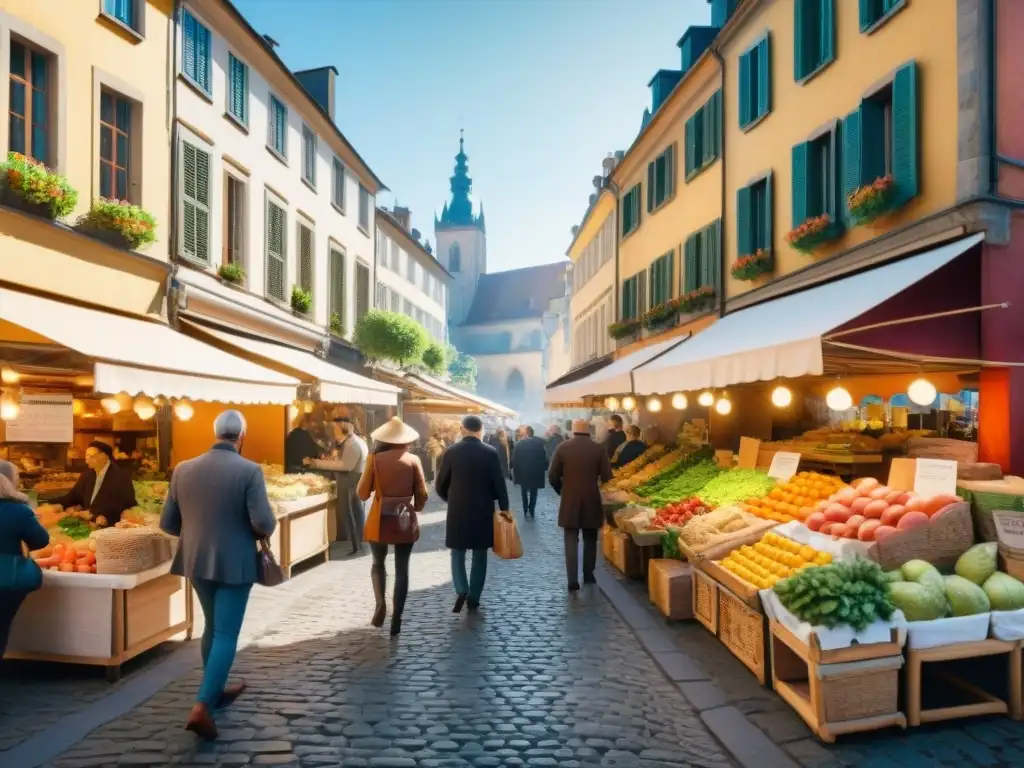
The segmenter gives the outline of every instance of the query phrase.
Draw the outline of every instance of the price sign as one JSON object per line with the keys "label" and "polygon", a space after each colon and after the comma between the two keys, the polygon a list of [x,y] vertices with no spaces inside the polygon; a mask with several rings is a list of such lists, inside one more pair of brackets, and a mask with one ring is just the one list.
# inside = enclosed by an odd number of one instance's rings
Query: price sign
{"label": "price sign", "polygon": [[957,461],[923,458],[916,458],[914,482],[914,491],[923,496],[948,495],[955,495],[957,480]]}
{"label": "price sign", "polygon": [[801,457],[800,453],[779,451],[775,453],[768,471],[768,475],[782,482],[786,482],[792,478],[797,472]]}
{"label": "price sign", "polygon": [[6,421],[6,442],[67,443],[73,442],[73,411],[71,395],[53,394],[22,394],[20,401],[20,410],[18,418]]}
{"label": "price sign", "polygon": [[756,439],[747,437],[741,437],[737,465],[740,468],[751,469],[756,468],[757,464],[760,447],[760,441]]}

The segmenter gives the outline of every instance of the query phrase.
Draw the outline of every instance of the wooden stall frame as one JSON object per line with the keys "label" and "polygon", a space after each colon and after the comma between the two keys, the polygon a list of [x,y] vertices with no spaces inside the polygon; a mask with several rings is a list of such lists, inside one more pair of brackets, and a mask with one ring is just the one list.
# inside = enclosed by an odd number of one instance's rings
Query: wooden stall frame
{"label": "wooden stall frame", "polygon": [[[287,502],[274,502],[274,509],[278,524],[279,551],[275,553],[286,578],[291,578],[292,567],[323,554],[329,561],[330,540],[328,520],[337,501],[336,493],[329,492]],[[292,550],[293,543],[292,528],[294,521],[323,513],[322,542],[309,551],[303,553],[296,559]],[[321,496],[325,497],[304,508],[301,504],[317,497]]]}

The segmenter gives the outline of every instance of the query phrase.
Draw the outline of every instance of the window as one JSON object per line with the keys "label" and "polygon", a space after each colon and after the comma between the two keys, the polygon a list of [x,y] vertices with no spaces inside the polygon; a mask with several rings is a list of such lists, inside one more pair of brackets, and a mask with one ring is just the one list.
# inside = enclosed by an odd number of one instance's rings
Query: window
{"label": "window", "polygon": [[653,307],[668,301],[673,297],[673,272],[675,251],[673,250],[654,261],[649,270],[649,276],[650,285],[648,293],[650,297],[650,305]]}
{"label": "window", "polygon": [[906,5],[906,0],[860,0],[860,31],[870,33]]}
{"label": "window", "polygon": [[108,199],[129,200],[129,188],[131,148],[131,129],[132,105],[130,101],[110,91],[102,90],[100,97],[100,196]]}
{"label": "window", "polygon": [[345,213],[345,169],[339,159],[334,158],[333,162],[332,195],[332,203],[340,212]]}
{"label": "window", "polygon": [[392,291],[390,297],[390,311],[391,311],[396,313],[400,311],[401,295],[396,291]]}
{"label": "window", "polygon": [[716,221],[691,235],[684,244],[683,287],[684,294],[688,294],[701,288],[710,287],[718,294],[720,287],[721,263],[721,220]]}
{"label": "window", "polygon": [[772,173],[746,187],[739,189],[737,195],[737,212],[736,216],[738,244],[738,254],[740,258],[752,254],[761,249],[770,251],[772,247]]}
{"label": "window", "polygon": [[249,118],[249,70],[247,65],[233,55],[229,53],[229,62],[228,113],[241,124],[248,126]]}
{"label": "window", "polygon": [[413,315],[413,307],[411,303],[408,299],[403,299],[403,307],[402,311],[405,316],[412,317]]}
{"label": "window", "polygon": [[180,143],[180,159],[179,198],[181,202],[180,254],[185,258],[205,264],[210,264],[210,215],[211,157],[210,153],[183,139]]}
{"label": "window", "polygon": [[390,267],[393,272],[399,273],[400,269],[400,250],[397,241],[391,241],[390,248]]}
{"label": "window", "polygon": [[301,289],[309,293],[312,298],[314,292],[314,245],[315,239],[313,229],[299,221],[297,225],[298,257],[298,284]]}
{"label": "window", "polygon": [[345,311],[346,285],[345,260],[345,252],[339,248],[331,246],[329,250],[329,268],[330,288],[329,305],[330,311],[328,322],[335,315],[343,326],[346,321]]}
{"label": "window", "polygon": [[370,309],[370,270],[369,266],[361,261],[356,261],[356,302],[355,306],[356,312],[356,322],[364,316]]}
{"label": "window", "polygon": [[722,110],[722,92],[718,91],[688,119],[685,125],[685,167],[686,179],[689,180],[714,162],[721,154]]}
{"label": "window", "polygon": [[741,129],[749,129],[771,111],[771,68],[770,39],[767,35],[739,58],[739,124]]}
{"label": "window", "polygon": [[794,7],[794,79],[799,82],[815,73],[834,59],[834,40],[835,32],[834,9],[835,0],[796,0]]}
{"label": "window", "polygon": [[268,192],[266,202],[266,245],[266,278],[265,297],[284,302],[286,298],[287,266],[286,235],[287,223],[287,215],[283,204],[278,205]]}
{"label": "window", "polygon": [[224,245],[223,263],[244,266],[244,242],[246,199],[246,184],[228,172],[225,176]]}
{"label": "window", "polygon": [[384,284],[380,282],[377,282],[376,287],[375,298],[376,300],[375,307],[385,309],[388,305],[388,290]]}
{"label": "window", "polygon": [[102,9],[103,13],[107,15],[131,29],[138,31],[136,15],[135,0],[103,0]]}
{"label": "window", "polygon": [[449,259],[448,271],[453,274],[461,272],[461,250],[458,243],[453,243],[449,249]]}
{"label": "window", "polygon": [[302,134],[303,139],[302,148],[302,177],[308,184],[315,188],[316,184],[317,137],[314,131],[307,126],[303,125]]}
{"label": "window", "polygon": [[836,130],[834,129],[819,138],[794,146],[792,152],[792,227],[796,228],[808,220],[826,214],[830,215],[833,221],[837,221],[842,208],[840,201],[840,188],[838,178],[839,161]]}
{"label": "window", "polygon": [[9,125],[9,151],[16,152],[46,164],[51,162],[49,149],[50,137],[51,83],[50,56],[18,42],[12,38],[10,42]]}
{"label": "window", "polygon": [[[674,189],[675,162],[674,158],[675,144],[668,146],[655,160],[648,164],[647,173],[647,212],[651,213],[662,205],[673,196]],[[592,250],[592,258],[596,258],[596,250]]]}
{"label": "window", "polygon": [[919,110],[916,63],[912,62],[897,70],[892,83],[862,102],[858,109],[845,118],[842,129],[843,143],[842,153],[844,201],[854,191],[882,177],[891,176],[895,191],[895,204],[900,204],[919,195]]}
{"label": "window", "polygon": [[268,147],[284,160],[287,156],[287,107],[278,99],[270,94],[269,103]]}
{"label": "window", "polygon": [[182,12],[182,72],[189,81],[207,95],[212,97],[211,32],[186,10]]}
{"label": "window", "polygon": [[644,312],[646,304],[645,299],[647,284],[647,274],[645,269],[622,282],[622,293],[621,312],[623,321],[638,320]]}
{"label": "window", "polygon": [[424,266],[422,269],[423,280],[422,281],[422,287],[425,294],[430,295],[431,287],[431,283],[432,277],[427,271]]}
{"label": "window", "polygon": [[371,203],[369,191],[360,184],[359,191],[358,225],[365,233],[369,233],[370,217],[370,209]]}
{"label": "window", "polygon": [[417,265],[410,255],[407,259],[407,266],[406,279],[415,285],[417,281]]}
{"label": "window", "polygon": [[640,203],[641,185],[637,184],[628,191],[623,199],[621,207],[622,233],[622,237],[626,237],[638,228],[640,223]]}

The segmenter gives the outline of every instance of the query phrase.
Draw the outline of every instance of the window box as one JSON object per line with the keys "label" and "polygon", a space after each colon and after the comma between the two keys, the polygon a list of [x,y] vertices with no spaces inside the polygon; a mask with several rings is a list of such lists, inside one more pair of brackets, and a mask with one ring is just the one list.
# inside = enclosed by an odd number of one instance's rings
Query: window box
{"label": "window box", "polygon": [[677,299],[680,314],[703,312],[711,308],[714,304],[716,292],[713,286],[703,286]]}
{"label": "window box", "polygon": [[857,224],[866,224],[892,210],[896,207],[896,200],[895,187],[892,176],[887,175],[879,178],[870,184],[857,189],[848,197],[848,206],[852,220]]}
{"label": "window box", "polygon": [[644,314],[643,319],[643,324],[646,329],[650,331],[662,330],[666,328],[670,327],[676,323],[680,310],[680,300],[677,298],[659,304],[653,307]]}
{"label": "window box", "polygon": [[794,249],[802,252],[809,253],[824,244],[835,240],[842,236],[844,230],[841,224],[835,221],[830,214],[826,213],[819,216],[812,217],[790,231],[787,235],[787,240]]}
{"label": "window box", "polygon": [[217,273],[219,278],[224,282],[232,285],[241,286],[245,280],[245,272],[239,263],[232,262],[220,265]]}
{"label": "window box", "polygon": [[0,166],[2,177],[2,197],[4,204],[44,218],[55,220],[69,215],[77,205],[78,193],[73,189],[64,176],[49,169],[37,162],[17,153],[10,152],[7,157],[7,161]]}
{"label": "window box", "polygon": [[640,329],[642,323],[638,320],[626,320],[608,325],[608,333],[611,338],[620,341],[628,339],[635,340],[636,336]]}
{"label": "window box", "polygon": [[743,281],[754,281],[763,275],[771,273],[774,268],[773,258],[771,252],[764,249],[759,249],[754,253],[740,257],[731,267],[732,278]]}
{"label": "window box", "polygon": [[345,333],[345,329],[341,319],[340,314],[336,311],[331,313],[329,321],[329,329],[330,333],[338,337],[344,337]]}
{"label": "window box", "polygon": [[153,215],[136,205],[123,201],[100,198],[94,201],[89,212],[80,217],[75,225],[75,229],[117,247],[135,250],[152,244],[156,238],[156,221]]}
{"label": "window box", "polygon": [[296,285],[292,289],[290,304],[293,311],[297,314],[303,316],[308,316],[312,308],[312,294],[308,291]]}

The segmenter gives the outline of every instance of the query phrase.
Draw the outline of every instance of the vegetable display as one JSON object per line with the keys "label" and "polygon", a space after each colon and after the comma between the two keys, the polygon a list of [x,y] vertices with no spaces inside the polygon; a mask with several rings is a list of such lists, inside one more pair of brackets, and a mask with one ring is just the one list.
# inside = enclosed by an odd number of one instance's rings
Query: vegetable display
{"label": "vegetable display", "polygon": [[733,535],[751,527],[757,522],[757,518],[748,515],[736,506],[723,506],[712,512],[691,519],[679,532],[679,537],[682,542],[694,550],[705,549]]}
{"label": "vegetable display", "polygon": [[693,498],[686,501],[668,505],[657,511],[649,526],[653,529],[664,529],[670,526],[682,526],[689,522],[694,516],[705,514],[710,511],[699,498]]}
{"label": "vegetable display", "polygon": [[656,444],[647,448],[642,454],[623,466],[613,470],[613,479],[617,479],[626,478],[631,476],[648,464],[664,455],[667,451],[666,445]]}
{"label": "vegetable display", "polygon": [[736,550],[720,561],[721,566],[735,575],[760,589],[771,588],[782,579],[788,577],[801,570],[832,563],[832,556],[786,538],[786,537],[768,531],[757,544],[744,546]]}
{"label": "vegetable display", "polygon": [[752,469],[736,468],[723,473],[709,481],[698,493],[701,499],[713,506],[719,506],[737,503],[748,499],[765,497],[775,486],[777,481],[762,472]]}
{"label": "vegetable display", "polygon": [[92,531],[92,528],[88,522],[78,517],[73,517],[69,515],[63,518],[57,523],[57,527],[69,538],[75,541],[87,539]]}
{"label": "vegetable display", "polygon": [[656,478],[661,478],[677,466],[685,466],[687,451],[683,449],[677,449],[663,455],[627,477],[612,481],[609,485],[610,489],[637,491]]}
{"label": "vegetable display", "polygon": [[683,469],[679,474],[672,477],[649,496],[650,503],[657,505],[664,505],[672,503],[680,499],[686,499],[694,496],[712,480],[722,472],[713,462],[705,460]]}
{"label": "vegetable display", "polygon": [[800,570],[794,575],[775,584],[773,588],[781,603],[799,619],[815,626],[834,627],[847,624],[859,632],[878,620],[887,620],[893,615],[894,605],[889,595],[889,580],[877,563],[861,558],[856,558],[850,561],[842,561],[822,566]]}

